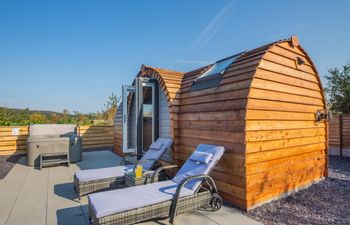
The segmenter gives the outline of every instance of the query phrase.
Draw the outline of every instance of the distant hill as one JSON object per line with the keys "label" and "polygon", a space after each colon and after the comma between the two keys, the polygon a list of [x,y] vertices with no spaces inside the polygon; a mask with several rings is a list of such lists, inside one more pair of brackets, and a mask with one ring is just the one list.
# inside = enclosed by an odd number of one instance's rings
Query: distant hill
{"label": "distant hill", "polygon": [[[62,112],[58,112],[46,110],[34,110],[28,109],[28,112],[29,114],[40,113],[48,116],[54,114],[55,114],[60,116],[64,114]],[[0,111],[2,109],[4,109],[17,112],[22,112],[27,110],[27,109],[10,108],[4,107],[0,107]],[[69,116],[73,117],[72,113],[71,115],[70,113]]]}

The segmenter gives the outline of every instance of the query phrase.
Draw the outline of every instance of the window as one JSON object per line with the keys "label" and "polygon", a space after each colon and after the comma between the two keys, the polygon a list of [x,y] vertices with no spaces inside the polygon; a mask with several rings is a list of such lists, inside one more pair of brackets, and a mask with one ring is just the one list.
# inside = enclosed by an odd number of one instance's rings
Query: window
{"label": "window", "polygon": [[218,61],[210,68],[197,79],[208,78],[211,76],[218,75],[222,75],[225,71],[232,63],[236,57],[235,56],[231,56],[231,57],[226,58],[222,60]]}
{"label": "window", "polygon": [[238,54],[237,54],[223,59],[218,61],[214,64],[206,71],[199,77],[197,78],[191,88],[191,90],[195,91],[196,90],[200,90],[217,86],[220,83],[222,76],[229,67],[243,52]]}

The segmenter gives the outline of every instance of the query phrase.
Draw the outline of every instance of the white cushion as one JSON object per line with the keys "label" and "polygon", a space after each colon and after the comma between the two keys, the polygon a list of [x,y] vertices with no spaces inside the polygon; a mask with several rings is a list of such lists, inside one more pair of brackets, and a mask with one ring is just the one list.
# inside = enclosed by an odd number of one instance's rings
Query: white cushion
{"label": "white cushion", "polygon": [[158,150],[162,149],[160,148],[165,144],[159,141],[155,141],[157,142],[153,142],[150,146],[149,149]]}
{"label": "white cushion", "polygon": [[134,166],[132,165],[124,165],[126,166],[109,167],[105,168],[93,169],[84,170],[80,170],[75,173],[75,175],[80,182],[92,181],[93,180],[105,179],[115,177],[123,177],[125,173],[130,172],[132,172]]}
{"label": "white cushion", "polygon": [[171,138],[158,138],[152,145],[156,143],[157,146],[163,146],[158,150],[152,149],[150,148],[144,155],[140,160],[140,164],[142,165],[145,170],[150,170],[154,164],[155,163],[154,159],[159,160],[166,150],[171,146],[172,142],[173,142]]}
{"label": "white cushion", "polygon": [[[200,175],[208,175],[215,165],[218,160],[220,159],[224,152],[224,147],[220,146],[204,144],[199,144],[196,149],[195,152],[203,152],[212,154],[212,158],[210,159],[208,164],[200,163],[199,164],[192,160],[191,161],[192,154],[189,158],[180,169],[176,175],[173,179],[174,182],[179,183],[180,183],[185,179],[191,176]],[[186,187],[190,189],[195,190],[198,188],[200,184],[203,179],[199,178],[200,179],[192,179],[194,180],[188,182],[185,186]]]}
{"label": "white cushion", "polygon": [[[173,181],[169,180],[145,185],[132,187],[123,189],[120,189],[92,194],[88,195],[89,204],[97,218],[98,218],[116,213],[138,208],[155,204],[167,201],[173,199],[178,184]],[[183,188],[179,196],[186,196],[194,194],[194,191],[186,188]]]}
{"label": "white cushion", "polygon": [[190,159],[191,160],[195,162],[201,163],[208,164],[210,160],[213,156],[213,154],[204,152],[200,152],[196,151],[191,154]]}

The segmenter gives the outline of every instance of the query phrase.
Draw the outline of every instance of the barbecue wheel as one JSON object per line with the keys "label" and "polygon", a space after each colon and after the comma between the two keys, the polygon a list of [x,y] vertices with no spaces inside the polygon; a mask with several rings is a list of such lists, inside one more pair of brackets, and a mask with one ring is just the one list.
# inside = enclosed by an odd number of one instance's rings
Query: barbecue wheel
{"label": "barbecue wheel", "polygon": [[213,194],[210,204],[211,207],[213,211],[217,211],[222,207],[223,201],[221,197],[217,194]]}

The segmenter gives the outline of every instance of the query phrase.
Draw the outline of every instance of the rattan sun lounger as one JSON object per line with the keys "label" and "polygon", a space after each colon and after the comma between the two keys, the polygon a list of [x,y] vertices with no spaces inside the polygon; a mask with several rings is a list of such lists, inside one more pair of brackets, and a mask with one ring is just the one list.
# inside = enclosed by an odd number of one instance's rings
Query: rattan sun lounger
{"label": "rattan sun lounger", "polygon": [[[224,148],[219,146],[200,144],[181,168],[172,180],[165,181],[127,188],[91,194],[88,196],[89,204],[88,208],[90,221],[96,225],[121,225],[132,224],[148,220],[170,217],[170,223],[173,223],[176,215],[200,208],[212,209],[214,211],[219,210],[222,205],[222,199],[219,195],[215,183],[212,178],[208,175],[224,153]],[[154,174],[155,177],[159,171],[173,166],[159,168]]]}
{"label": "rattan sun lounger", "polygon": [[[95,169],[83,170],[77,171],[74,175],[74,188],[79,198],[84,195],[108,188],[115,187],[124,183],[124,174],[132,171],[135,165],[127,165],[128,162],[126,160],[122,160],[121,164],[125,164],[116,167],[112,167]],[[142,165],[145,170],[149,170],[154,169],[158,161],[166,151],[171,145],[173,141],[169,138],[158,138],[150,147],[148,151],[146,152],[138,163]]]}

